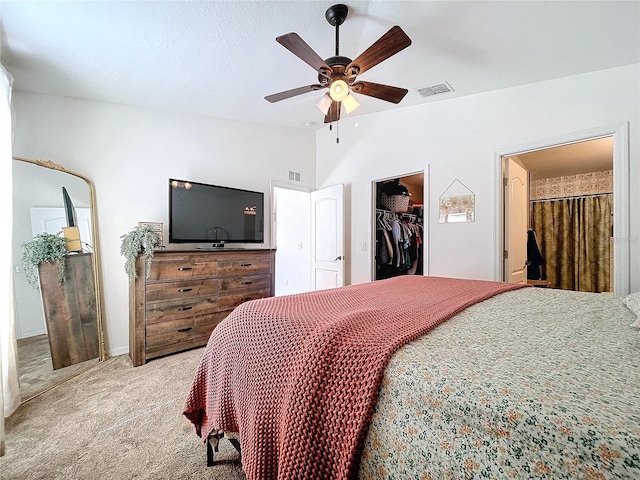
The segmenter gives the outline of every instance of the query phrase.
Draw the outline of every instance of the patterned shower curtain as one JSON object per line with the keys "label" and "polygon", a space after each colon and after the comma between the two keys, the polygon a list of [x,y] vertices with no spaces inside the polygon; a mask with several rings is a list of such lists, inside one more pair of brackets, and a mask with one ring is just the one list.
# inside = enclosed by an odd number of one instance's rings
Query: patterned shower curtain
{"label": "patterned shower curtain", "polygon": [[536,233],[544,261],[544,271],[553,288],[600,293],[612,291],[610,272],[610,240],[612,233],[612,194],[602,195],[574,197],[532,202],[532,227]]}

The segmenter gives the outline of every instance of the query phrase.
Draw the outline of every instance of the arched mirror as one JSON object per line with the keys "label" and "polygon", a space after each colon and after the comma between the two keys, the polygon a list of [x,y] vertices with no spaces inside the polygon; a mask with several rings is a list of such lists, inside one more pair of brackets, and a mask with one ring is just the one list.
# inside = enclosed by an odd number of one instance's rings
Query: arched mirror
{"label": "arched mirror", "polygon": [[[94,189],[91,181],[52,162],[13,157],[13,253],[16,333],[18,346],[18,364],[21,398],[26,401],[84,371],[106,358],[102,325],[98,237],[97,232]],[[29,242],[42,232],[66,237],[64,260],[64,280],[59,282],[54,264],[41,263],[38,271],[38,289],[29,284],[22,262],[25,241]],[[69,232],[75,232],[72,239]]]}

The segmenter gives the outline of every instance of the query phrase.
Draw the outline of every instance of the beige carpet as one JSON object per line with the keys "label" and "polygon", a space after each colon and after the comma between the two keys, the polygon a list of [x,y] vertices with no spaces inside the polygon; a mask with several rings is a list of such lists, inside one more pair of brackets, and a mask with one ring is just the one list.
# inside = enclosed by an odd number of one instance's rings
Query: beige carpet
{"label": "beige carpet", "polygon": [[238,463],[231,463],[239,458],[232,446],[224,439],[221,444],[222,451],[217,458],[226,459],[230,463],[211,467],[206,467],[206,447],[196,435],[193,426],[181,413],[184,400],[203,350],[198,349],[150,361],[144,366],[132,367],[128,356],[115,357],[24,404],[6,421],[7,435],[7,454],[0,458],[0,475],[2,479],[167,479],[206,478],[232,480],[245,478]]}
{"label": "beige carpet", "polygon": [[39,335],[17,340],[18,356],[18,365],[21,399],[24,401],[54,385],[71,377],[97,363],[98,359],[91,360],[59,369],[53,370],[48,335]]}

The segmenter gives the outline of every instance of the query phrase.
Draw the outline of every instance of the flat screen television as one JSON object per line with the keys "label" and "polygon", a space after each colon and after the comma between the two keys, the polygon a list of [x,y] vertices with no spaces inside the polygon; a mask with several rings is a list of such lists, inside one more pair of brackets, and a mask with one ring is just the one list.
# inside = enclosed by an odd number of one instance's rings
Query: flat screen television
{"label": "flat screen television", "polygon": [[218,247],[228,243],[264,243],[264,193],[176,179],[169,179],[169,243],[208,243]]}

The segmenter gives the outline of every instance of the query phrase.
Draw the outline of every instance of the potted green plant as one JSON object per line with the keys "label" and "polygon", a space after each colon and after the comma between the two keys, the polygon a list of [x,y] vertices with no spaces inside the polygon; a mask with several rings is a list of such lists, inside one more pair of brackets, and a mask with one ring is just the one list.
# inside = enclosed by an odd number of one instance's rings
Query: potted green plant
{"label": "potted green plant", "polygon": [[65,265],[64,258],[68,252],[66,246],[65,238],[59,235],[55,235],[47,233],[40,233],[31,240],[23,243],[22,246],[23,251],[22,262],[26,280],[30,286],[39,291],[39,280],[38,271],[39,265],[43,262],[53,263],[57,261],[57,274],[59,282],[62,283],[65,277]]}
{"label": "potted green plant", "polygon": [[135,263],[138,255],[142,254],[145,258],[147,277],[150,275],[150,267],[155,249],[161,245],[161,239],[160,234],[148,225],[144,225],[136,227],[126,234],[120,237],[122,241],[120,252],[125,258],[125,270],[131,283],[137,276]]}

